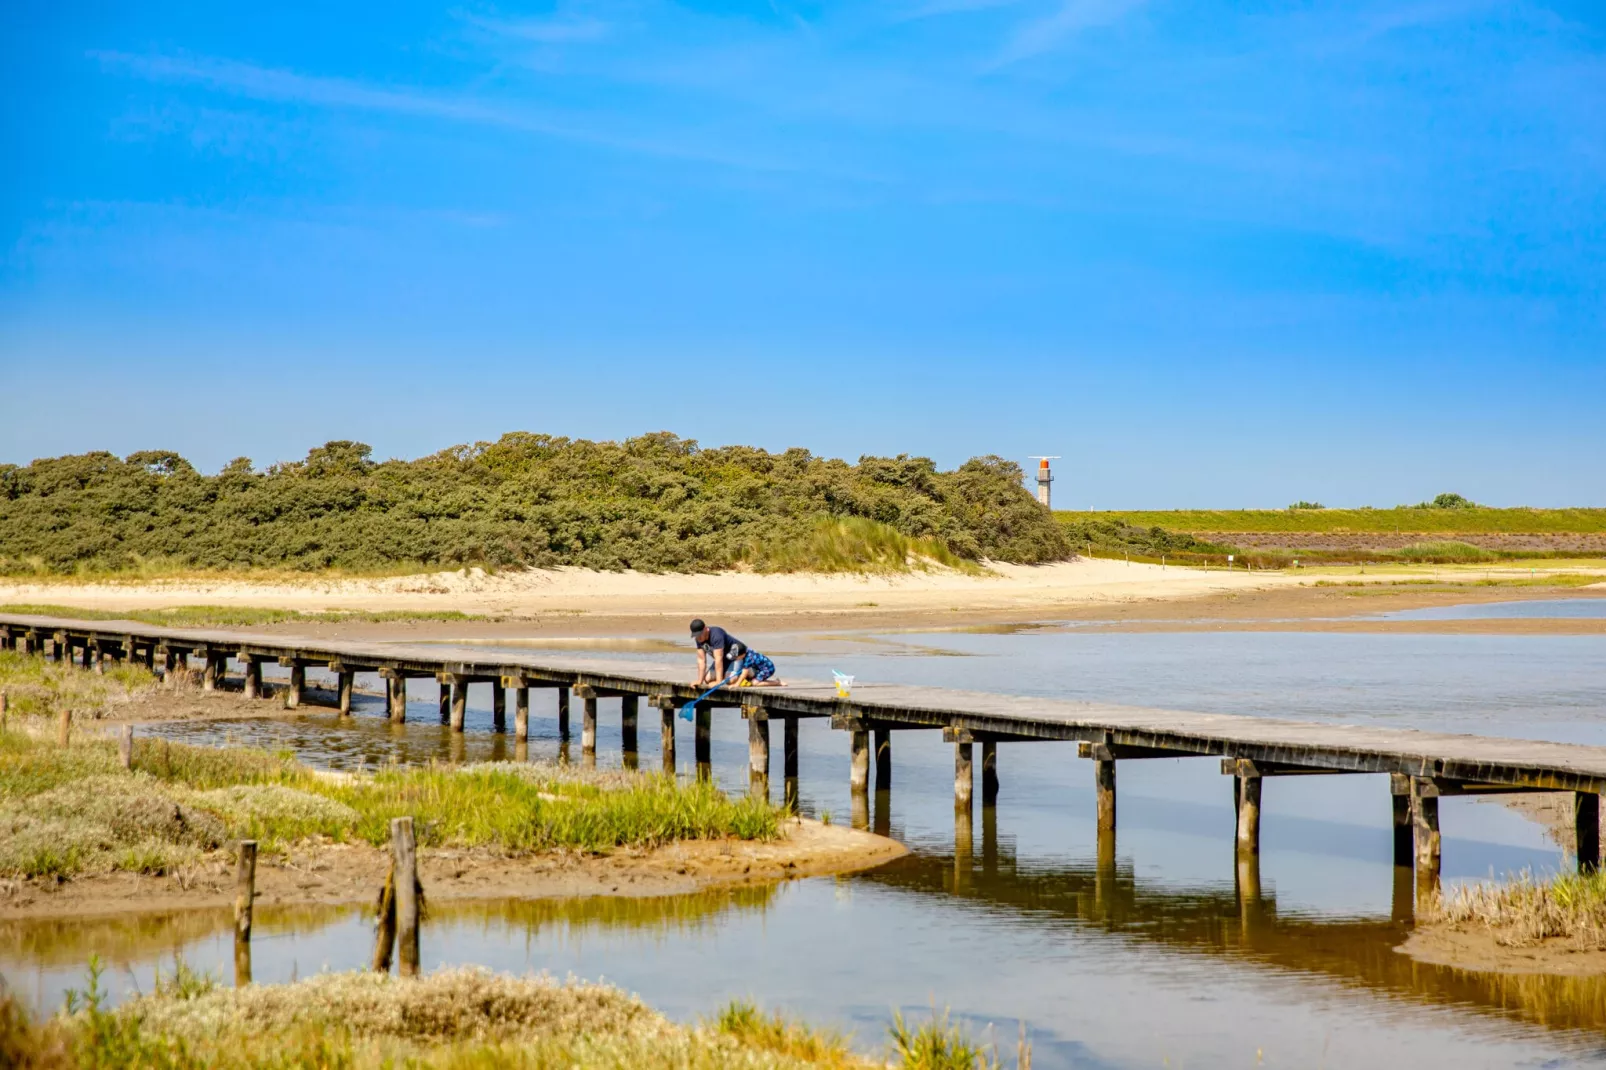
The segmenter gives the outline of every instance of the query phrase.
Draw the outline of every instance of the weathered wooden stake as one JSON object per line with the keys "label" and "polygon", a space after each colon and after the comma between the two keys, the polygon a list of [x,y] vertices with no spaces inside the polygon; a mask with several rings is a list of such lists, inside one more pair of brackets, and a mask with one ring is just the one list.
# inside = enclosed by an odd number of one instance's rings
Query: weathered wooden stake
{"label": "weathered wooden stake", "polygon": [[396,877],[395,890],[397,940],[399,975],[405,978],[416,978],[419,974],[419,912],[417,864],[413,822],[412,817],[401,817],[391,820],[392,847]]}
{"label": "weathered wooden stake", "polygon": [[566,687],[556,688],[557,716],[560,741],[567,741],[570,736],[570,690]]}
{"label": "weathered wooden stake", "polygon": [[588,765],[594,765],[596,753],[597,723],[597,699],[594,693],[587,691],[582,698],[583,708],[582,737],[582,763]]}
{"label": "weathered wooden stake", "polygon": [[222,672],[221,656],[210,649],[205,652],[205,664],[202,674],[202,690],[208,692],[215,691]]}
{"label": "weathered wooden stake", "polygon": [[85,645],[85,656],[93,672],[98,675],[103,675],[105,670],[101,647],[98,640],[93,640]]}
{"label": "weathered wooden stake", "polygon": [[672,707],[661,709],[661,751],[663,772],[673,776],[676,771],[676,747],[675,732],[676,710]]}
{"label": "weathered wooden stake", "polygon": [[850,788],[853,793],[859,794],[867,791],[869,779],[869,732],[860,729],[850,731]]}
{"label": "weathered wooden stake", "polygon": [[1391,773],[1392,851],[1394,866],[1410,869],[1413,864],[1413,844],[1414,832],[1409,777]]}
{"label": "weathered wooden stake", "polygon": [[1094,761],[1097,802],[1097,829],[1102,830],[1114,830],[1116,826],[1116,764],[1114,760],[1098,759]]}
{"label": "weathered wooden stake", "polygon": [[799,790],[798,775],[798,717],[785,717],[783,721],[783,768],[784,796],[786,805],[795,809],[798,803]]}
{"label": "weathered wooden stake", "polygon": [[262,688],[261,661],[255,656],[243,653],[239,655],[244,675],[244,684],[243,693],[246,698],[255,699],[261,696]]}
{"label": "weathered wooden stake", "polygon": [[395,900],[396,868],[393,856],[390,863],[385,882],[381,890],[378,905],[375,946],[371,966],[375,972],[388,973],[391,968],[396,940],[396,905]]}
{"label": "weathered wooden stake", "polygon": [[1600,796],[1594,793],[1574,792],[1574,818],[1577,865],[1580,873],[1593,873],[1600,865]]}
{"label": "weathered wooden stake", "polygon": [[161,652],[163,665],[162,676],[162,687],[167,690],[176,690],[178,686],[179,663],[182,656],[177,652],[164,647]]}
{"label": "weathered wooden stake", "polygon": [[515,690],[515,737],[516,743],[524,743],[528,741],[529,735],[529,688],[525,686],[518,686]]}
{"label": "weathered wooden stake", "polygon": [[973,742],[959,742],[955,745],[955,793],[954,800],[956,808],[969,810],[972,804],[973,794]]}
{"label": "weathered wooden stake", "polygon": [[1240,775],[1234,777],[1239,799],[1237,810],[1237,848],[1240,852],[1259,854],[1261,799],[1263,777],[1256,775]]}
{"label": "weathered wooden stake", "polygon": [[338,707],[340,716],[345,717],[351,715],[354,689],[355,671],[343,669],[338,672]]}
{"label": "weathered wooden stake", "polygon": [[0,690],[0,735],[8,731],[8,710],[9,700],[6,692]]}
{"label": "weathered wooden stake", "polygon": [[695,739],[694,743],[697,779],[708,780],[712,778],[711,755],[711,707],[699,703],[695,710]]}
{"label": "weathered wooden stake", "polygon": [[389,688],[390,721],[399,724],[405,723],[406,719],[408,701],[407,680],[405,676],[399,674],[391,678]]}
{"label": "weathered wooden stake", "polygon": [[63,708],[60,713],[58,727],[58,745],[64,748],[69,745],[70,740],[72,713],[71,708]]}
{"label": "weathered wooden stake", "polygon": [[451,698],[450,727],[454,733],[463,733],[466,716],[467,692],[468,683],[465,679],[454,678],[452,683]]}
{"label": "weathered wooden stake", "polygon": [[290,673],[289,686],[285,702],[286,708],[299,708],[303,701],[305,689],[305,666],[297,659],[290,667]]}
{"label": "weathered wooden stake", "polygon": [[237,987],[251,984],[251,956],[250,945],[253,921],[254,883],[258,843],[252,840],[239,841],[237,852],[236,891],[234,906],[234,923],[235,978]]}
{"label": "weathered wooden stake", "polygon": [[875,788],[877,792],[890,790],[892,778],[891,733],[887,728],[878,727],[873,730],[872,739],[874,754]]}
{"label": "weathered wooden stake", "polygon": [[757,798],[768,798],[769,788],[770,744],[769,721],[759,707],[749,707],[743,712],[747,715],[749,729],[750,791]]}
{"label": "weathered wooden stake", "polygon": [[1428,778],[1412,777],[1412,793],[1411,797],[1415,831],[1417,895],[1419,899],[1427,899],[1437,894],[1440,887],[1441,859],[1441,840],[1439,824],[1439,800],[1436,786]]}
{"label": "weathered wooden stake", "polygon": [[625,768],[636,769],[638,764],[638,736],[639,696],[634,694],[621,696],[621,743]]}
{"label": "weathered wooden stake", "polygon": [[86,639],[80,650],[80,667],[86,670],[90,670],[95,667],[94,644],[92,640]]}
{"label": "weathered wooden stake", "polygon": [[493,730],[499,733],[506,733],[506,688],[499,682],[492,682]]}
{"label": "weathered wooden stake", "polygon": [[999,791],[999,783],[997,767],[997,741],[987,740],[981,744],[983,786],[982,799],[984,807],[993,807],[996,803]]}
{"label": "weathered wooden stake", "polygon": [[133,726],[124,724],[121,728],[119,735],[119,760],[121,768],[128,770],[132,768],[132,760],[134,731]]}

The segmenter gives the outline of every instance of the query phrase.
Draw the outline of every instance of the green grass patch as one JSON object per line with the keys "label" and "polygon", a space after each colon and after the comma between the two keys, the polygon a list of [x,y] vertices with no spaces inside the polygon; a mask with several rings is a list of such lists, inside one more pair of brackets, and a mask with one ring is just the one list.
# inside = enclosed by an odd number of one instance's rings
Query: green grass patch
{"label": "green grass patch", "polygon": [[779,835],[784,809],[745,795],[733,800],[705,781],[683,783],[662,774],[587,771],[564,766],[502,763],[456,767],[408,768],[348,777],[322,776],[284,754],[196,747],[152,739],[136,740],[132,771],[120,769],[112,742],[85,739],[63,748],[26,732],[0,735],[0,877],[37,877],[108,871],[171,872],[234,839],[256,839],[267,854],[310,839],[388,844],[391,817],[413,816],[421,846],[485,847],[512,854],[561,849],[600,853],[621,846],[651,847],[686,839],[771,839]]}
{"label": "green grass patch", "polygon": [[861,517],[836,518],[822,515],[800,532],[756,544],[745,555],[748,563],[763,571],[778,572],[806,571],[817,572],[901,572],[930,569],[935,566],[978,573],[985,571],[980,566],[955,554],[942,540],[930,536],[912,537],[885,523]]}
{"label": "green grass patch", "polygon": [[1542,879],[1526,870],[1510,881],[1466,884],[1440,900],[1431,915],[1431,920],[1463,927],[1491,929],[1498,943],[1519,947],[1534,946],[1552,938],[1564,939],[1574,948],[1592,950],[1606,948],[1606,873],[1565,873]]}
{"label": "green grass patch", "polygon": [[154,688],[159,680],[141,665],[124,663],[108,664],[101,675],[37,656],[0,649],[0,691],[7,695],[9,714],[25,718],[55,716],[64,708],[71,708],[77,713],[98,711],[128,700],[140,693]]}
{"label": "green grass patch", "polygon": [[231,607],[199,605],[137,610],[100,610],[54,604],[13,603],[0,605],[0,613],[57,617],[82,620],[123,620],[169,627],[243,627],[302,622],[311,623],[496,620],[501,618],[455,611],[373,611],[341,610],[309,612],[261,607]]}
{"label": "green grass patch", "polygon": [[1533,509],[1529,508],[1445,508],[1402,506],[1394,508],[1358,509],[1215,510],[1056,512],[1056,518],[1067,524],[1094,522],[1121,524],[1142,528],[1158,527],[1175,533],[1259,533],[1282,532],[1330,533],[1483,534],[1581,534],[1606,532],[1606,508]]}

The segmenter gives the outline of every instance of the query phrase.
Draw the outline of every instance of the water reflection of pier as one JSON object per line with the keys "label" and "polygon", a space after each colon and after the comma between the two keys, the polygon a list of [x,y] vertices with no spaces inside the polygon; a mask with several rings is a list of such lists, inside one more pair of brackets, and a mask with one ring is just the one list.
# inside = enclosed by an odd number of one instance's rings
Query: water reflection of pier
{"label": "water reflection of pier", "polygon": [[[1036,923],[1050,919],[1178,950],[1220,955],[1240,962],[1314,977],[1407,1002],[1459,1008],[1502,1019],[1587,1034],[1592,1045],[1606,1029],[1606,977],[1496,974],[1422,963],[1395,951],[1411,932],[1415,888],[1410,867],[1392,868],[1393,909],[1389,918],[1325,918],[1279,911],[1275,893],[1264,888],[1258,856],[1238,852],[1233,883],[1189,888],[1139,880],[1129,864],[1117,861],[1114,835],[1101,835],[1094,857],[1056,863],[1037,860],[1022,863],[997,828],[997,810],[988,807],[974,824],[959,811],[953,855],[914,854],[862,877],[888,887],[948,897]],[[885,830],[887,808],[879,806],[874,823]]]}

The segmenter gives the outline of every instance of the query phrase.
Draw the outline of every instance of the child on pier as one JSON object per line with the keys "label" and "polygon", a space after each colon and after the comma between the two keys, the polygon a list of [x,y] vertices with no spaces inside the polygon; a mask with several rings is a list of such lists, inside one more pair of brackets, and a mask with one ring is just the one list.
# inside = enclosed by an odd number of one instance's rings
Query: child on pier
{"label": "child on pier", "polygon": [[732,646],[732,669],[736,675],[733,686],[783,686],[783,682],[774,678],[775,666],[771,659],[737,641]]}

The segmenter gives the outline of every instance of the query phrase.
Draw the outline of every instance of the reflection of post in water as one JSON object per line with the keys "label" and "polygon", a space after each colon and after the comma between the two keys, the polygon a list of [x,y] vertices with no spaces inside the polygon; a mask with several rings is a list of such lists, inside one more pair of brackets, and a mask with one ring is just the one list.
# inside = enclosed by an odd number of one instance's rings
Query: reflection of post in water
{"label": "reflection of post in water", "polygon": [[251,943],[254,903],[254,881],[258,842],[246,839],[238,844],[236,884],[236,897],[234,907],[234,943],[235,983],[238,988],[248,985],[252,982]]}
{"label": "reflection of post in water", "polygon": [[519,763],[526,763],[529,759],[529,750],[528,743],[523,739],[517,739],[514,748],[514,760]]}
{"label": "reflection of post in water", "polygon": [[449,744],[448,761],[453,764],[460,764],[466,759],[466,740],[463,732],[453,731],[449,737]]}
{"label": "reflection of post in water", "polygon": [[1235,887],[1240,919],[1240,936],[1244,943],[1248,944],[1264,916],[1259,853],[1239,849],[1236,853]]}
{"label": "reflection of post in water", "polygon": [[958,894],[968,893],[971,888],[971,877],[974,864],[973,841],[973,821],[972,810],[968,806],[955,808],[954,892]]}
{"label": "reflection of post in water", "polygon": [[855,719],[848,727],[850,738],[850,786],[852,826],[856,828],[867,828],[869,820],[868,784],[869,780],[870,754],[869,732],[863,722]]}
{"label": "reflection of post in water", "polygon": [[1409,924],[1414,920],[1414,873],[1409,864],[1403,865],[1396,864],[1392,868],[1391,921]]}
{"label": "reflection of post in water", "polygon": [[789,716],[783,719],[783,770],[785,802],[788,807],[796,809],[798,802],[798,717]]}
{"label": "reflection of post in water", "polygon": [[887,790],[879,790],[874,793],[873,806],[873,826],[872,830],[876,835],[890,836],[890,808],[891,792]]}
{"label": "reflection of post in water", "polygon": [[1107,827],[1101,824],[1097,831],[1094,890],[1094,915],[1100,920],[1106,920],[1113,911],[1116,881],[1116,830],[1113,823]]}
{"label": "reflection of post in water", "polygon": [[711,706],[705,703],[698,703],[694,710],[695,728],[694,747],[697,779],[706,781],[712,779],[711,750]]}
{"label": "reflection of post in water", "polygon": [[982,860],[983,872],[988,876],[996,875],[998,866],[998,845],[997,808],[993,806],[984,806],[982,813]]}

